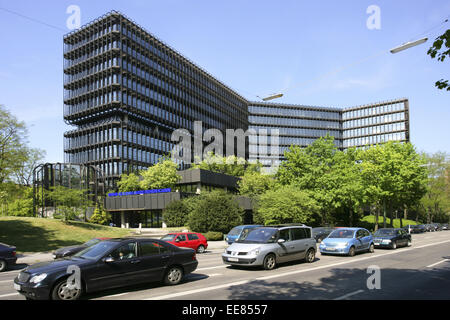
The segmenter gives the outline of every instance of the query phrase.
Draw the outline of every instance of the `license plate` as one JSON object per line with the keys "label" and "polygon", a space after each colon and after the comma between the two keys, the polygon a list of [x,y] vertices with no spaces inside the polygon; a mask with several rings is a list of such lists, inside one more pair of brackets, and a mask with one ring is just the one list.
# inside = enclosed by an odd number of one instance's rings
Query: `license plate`
{"label": "license plate", "polygon": [[18,291],[21,291],[21,286],[15,283],[14,284],[14,289]]}
{"label": "license plate", "polygon": [[337,249],[335,248],[327,248],[327,251],[334,251]]}
{"label": "license plate", "polygon": [[237,258],[228,258],[228,261],[234,262],[238,262],[240,260]]}

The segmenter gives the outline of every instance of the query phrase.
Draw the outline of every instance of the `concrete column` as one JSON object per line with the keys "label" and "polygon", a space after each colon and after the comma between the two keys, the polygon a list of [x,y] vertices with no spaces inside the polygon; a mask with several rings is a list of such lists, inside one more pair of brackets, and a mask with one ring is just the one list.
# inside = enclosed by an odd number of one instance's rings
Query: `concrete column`
{"label": "concrete column", "polygon": [[122,210],[121,215],[121,228],[126,228],[125,223],[125,214]]}

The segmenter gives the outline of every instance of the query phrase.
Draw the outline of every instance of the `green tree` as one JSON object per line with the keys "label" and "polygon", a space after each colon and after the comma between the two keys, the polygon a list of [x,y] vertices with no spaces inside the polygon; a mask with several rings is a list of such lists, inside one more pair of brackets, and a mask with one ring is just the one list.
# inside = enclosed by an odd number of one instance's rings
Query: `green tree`
{"label": "green tree", "polygon": [[24,122],[18,121],[16,117],[9,112],[4,106],[0,105],[0,185],[8,179],[12,177],[22,166],[24,162],[28,159],[28,153],[29,151],[26,145],[27,141],[26,141],[28,132]]}
{"label": "green tree", "polygon": [[139,186],[143,189],[155,189],[170,188],[174,188],[178,182],[181,178],[177,173],[178,165],[169,159],[165,159],[152,166],[147,169],[140,172],[142,179]]}
{"label": "green tree", "polygon": [[[444,62],[445,58],[450,56],[450,28],[444,32],[445,33],[436,38],[432,46],[428,51],[427,54],[431,56],[433,59],[437,57],[437,61]],[[439,89],[445,89],[450,92],[450,85],[448,80],[441,79],[434,84]]]}
{"label": "green tree", "polygon": [[450,165],[449,156],[444,152],[438,152],[431,155],[425,155],[428,164],[426,165],[428,178],[427,179],[427,192],[421,200],[421,204],[425,211],[427,220],[427,223],[434,222],[436,217],[441,220],[448,222],[450,213],[450,190],[449,179]]}
{"label": "green tree", "polygon": [[304,148],[297,146],[291,146],[285,154],[286,160],[281,165],[276,175],[279,182],[283,185],[294,185],[300,190],[308,190],[316,202],[320,209],[320,214],[321,224],[327,224],[332,218],[330,215],[334,207],[333,190],[335,178],[331,171],[335,160],[335,154],[339,152],[334,143],[334,137],[327,135],[316,140],[310,145]]}
{"label": "green tree", "polygon": [[245,172],[260,172],[262,165],[258,162],[249,162],[244,159],[233,156],[224,157],[216,155],[210,151],[202,161],[193,164],[191,168],[194,169],[201,169],[210,171],[234,176],[239,177],[243,176]]}
{"label": "green tree", "polygon": [[63,221],[66,221],[76,219],[80,213],[86,214],[87,207],[92,204],[87,198],[87,190],[77,189],[72,189],[61,186],[57,186],[52,188],[52,189],[48,196],[51,201],[52,199],[57,210],[62,216]]}
{"label": "green tree", "polygon": [[125,192],[136,191],[140,190],[141,186],[140,185],[140,180],[139,176],[134,173],[126,174],[125,173],[120,176],[120,180],[117,183],[118,191],[121,192]]}
{"label": "green tree", "polygon": [[162,216],[163,214],[163,220],[168,227],[179,227],[186,226],[188,219],[189,215],[192,211],[194,198],[186,198],[170,202],[163,211]]}
{"label": "green tree", "polygon": [[246,196],[253,198],[257,198],[258,197],[265,192],[275,187],[276,181],[273,176],[263,174],[259,172],[250,170],[245,172],[241,179],[238,182],[238,189],[240,194]]}
{"label": "green tree", "polygon": [[194,200],[191,213],[189,214],[188,223],[189,228],[193,231],[205,233],[211,231],[226,233],[237,225],[242,224],[244,211],[234,199],[232,195],[224,191],[218,190],[216,191],[206,192],[194,197]]}
{"label": "green tree", "polygon": [[276,189],[267,191],[259,197],[258,206],[255,214],[254,215],[255,222],[265,224],[265,225],[287,223],[311,223],[311,220],[315,212],[317,212],[319,208],[315,200],[307,192],[299,190],[296,186],[288,185]]}
{"label": "green tree", "polygon": [[111,220],[111,216],[103,207],[99,206],[97,206],[94,211],[93,215],[90,217],[89,222],[91,223],[103,225],[107,225],[110,220]]}

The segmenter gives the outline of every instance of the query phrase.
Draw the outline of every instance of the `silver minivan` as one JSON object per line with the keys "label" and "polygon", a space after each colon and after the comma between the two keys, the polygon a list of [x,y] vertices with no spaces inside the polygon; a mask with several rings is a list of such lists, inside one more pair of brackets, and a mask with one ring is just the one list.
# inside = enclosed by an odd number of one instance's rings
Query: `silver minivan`
{"label": "silver minivan", "polygon": [[304,225],[282,225],[278,226],[269,226],[256,228],[252,230],[244,237],[240,238],[226,249],[222,256],[223,262],[228,265],[251,266],[261,266],[267,270],[272,270],[280,263],[298,260],[303,260],[309,263],[315,261],[316,246],[316,242],[312,234],[312,228]]}

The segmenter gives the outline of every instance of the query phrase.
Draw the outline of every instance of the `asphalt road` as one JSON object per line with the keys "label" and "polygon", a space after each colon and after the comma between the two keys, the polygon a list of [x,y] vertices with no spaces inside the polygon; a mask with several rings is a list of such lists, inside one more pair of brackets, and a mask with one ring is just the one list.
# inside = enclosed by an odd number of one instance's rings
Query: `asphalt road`
{"label": "asphalt road", "polygon": [[[112,290],[86,295],[83,299],[116,300],[261,300],[269,299],[274,300],[327,300],[362,299],[366,300],[381,299],[417,299],[421,300],[432,299],[450,299],[450,230],[430,233],[413,235],[413,243],[411,247],[399,248],[395,250],[385,249],[376,249],[374,253],[362,253],[353,257],[323,256],[319,253],[313,263],[298,262],[280,265],[275,270],[269,271],[226,266],[222,263],[221,256],[222,250],[213,250],[197,256],[199,263],[198,269],[186,277],[180,285],[168,287],[157,283]],[[24,300],[13,288],[13,280],[23,265],[14,270],[0,273],[0,300]]]}

